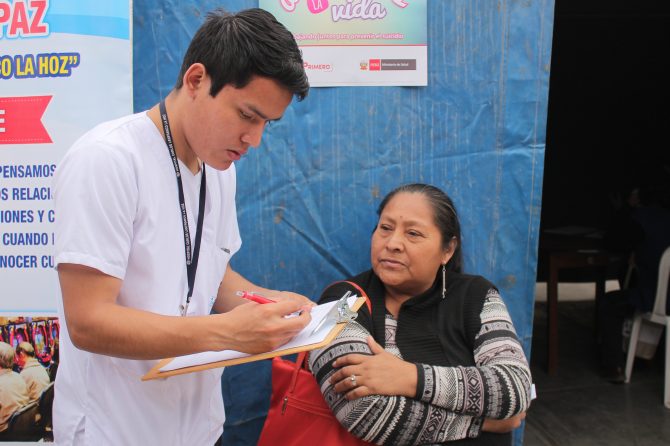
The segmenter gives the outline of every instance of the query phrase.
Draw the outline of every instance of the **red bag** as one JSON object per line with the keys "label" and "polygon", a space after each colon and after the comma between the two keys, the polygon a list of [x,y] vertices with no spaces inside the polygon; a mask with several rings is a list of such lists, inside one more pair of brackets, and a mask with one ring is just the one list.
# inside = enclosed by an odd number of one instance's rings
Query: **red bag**
{"label": "red bag", "polygon": [[307,352],[301,352],[295,363],[278,357],[273,358],[272,365],[272,392],[270,408],[257,446],[312,446],[317,444],[321,446],[362,446],[371,444],[355,437],[351,434],[341,425],[325,402],[316,379],[309,370],[303,367]]}

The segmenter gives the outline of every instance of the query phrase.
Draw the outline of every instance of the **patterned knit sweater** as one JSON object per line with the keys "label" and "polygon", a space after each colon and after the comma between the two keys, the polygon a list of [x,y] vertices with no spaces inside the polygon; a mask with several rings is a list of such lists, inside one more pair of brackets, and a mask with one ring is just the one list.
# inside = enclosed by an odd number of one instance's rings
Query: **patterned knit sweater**
{"label": "patterned knit sweater", "polygon": [[[363,306],[356,322],[350,323],[328,347],[309,353],[309,365],[321,387],[325,400],[341,423],[357,437],[376,444],[399,445],[458,443],[496,445],[511,445],[511,434],[481,433],[483,418],[507,418],[526,410],[530,403],[530,370],[505,305],[495,287],[481,277],[449,273],[446,299],[441,298],[441,283],[437,283],[428,291],[405,302],[401,308],[397,320],[385,310],[383,285],[371,270],[351,279],[365,290],[372,302],[372,314]],[[375,395],[348,401],[340,394],[335,393],[328,379],[335,371],[331,366],[335,359],[350,353],[372,354],[366,341],[370,333],[388,352],[417,365],[418,384],[415,398]],[[321,303],[336,299],[352,286],[341,282],[328,288],[322,296]]]}

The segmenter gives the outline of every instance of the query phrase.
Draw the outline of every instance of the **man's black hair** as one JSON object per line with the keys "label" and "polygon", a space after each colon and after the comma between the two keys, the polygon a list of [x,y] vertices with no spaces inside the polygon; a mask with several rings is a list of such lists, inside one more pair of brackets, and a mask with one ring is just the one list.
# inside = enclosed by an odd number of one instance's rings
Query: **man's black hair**
{"label": "man's black hair", "polygon": [[212,81],[210,93],[214,97],[225,85],[230,84],[237,88],[244,88],[255,75],[274,79],[287,89],[301,101],[308,95],[309,85],[303,65],[302,55],[293,36],[270,12],[257,8],[247,9],[234,14],[220,8],[208,13],[205,21],[195,34],[185,54],[175,88],[181,88],[184,75],[188,68],[195,63],[203,63]]}

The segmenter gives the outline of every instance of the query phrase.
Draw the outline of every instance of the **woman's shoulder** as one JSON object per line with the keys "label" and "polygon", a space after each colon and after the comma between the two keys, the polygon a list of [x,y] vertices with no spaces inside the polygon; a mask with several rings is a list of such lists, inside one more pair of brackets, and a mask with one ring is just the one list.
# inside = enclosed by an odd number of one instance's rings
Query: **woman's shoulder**
{"label": "woman's shoulder", "polygon": [[447,278],[447,294],[454,294],[466,296],[477,295],[484,297],[492,289],[497,291],[497,287],[492,282],[480,275],[475,275],[450,272]]}
{"label": "woman's shoulder", "polygon": [[491,291],[498,293],[497,289],[494,284],[485,278],[479,275],[475,275],[455,273],[451,273],[447,278],[447,298],[443,300],[443,304],[441,313],[446,315],[453,314],[457,315],[460,319],[467,334],[467,337],[474,346],[474,340],[481,327],[481,314]]}

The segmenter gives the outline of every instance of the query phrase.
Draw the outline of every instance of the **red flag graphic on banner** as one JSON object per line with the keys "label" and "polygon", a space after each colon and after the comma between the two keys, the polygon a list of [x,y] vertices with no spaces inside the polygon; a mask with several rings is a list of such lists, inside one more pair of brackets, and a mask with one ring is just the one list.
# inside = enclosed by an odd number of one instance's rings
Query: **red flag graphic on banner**
{"label": "red flag graphic on banner", "polygon": [[53,96],[29,96],[25,97],[0,97],[0,144],[30,144],[51,143],[52,141],[47,131],[44,127],[41,121],[42,116],[52,97]]}

